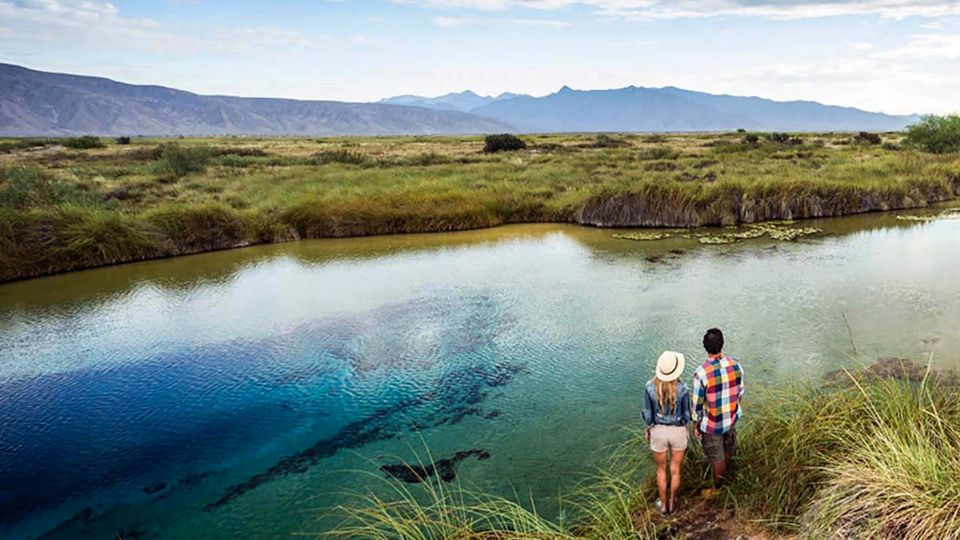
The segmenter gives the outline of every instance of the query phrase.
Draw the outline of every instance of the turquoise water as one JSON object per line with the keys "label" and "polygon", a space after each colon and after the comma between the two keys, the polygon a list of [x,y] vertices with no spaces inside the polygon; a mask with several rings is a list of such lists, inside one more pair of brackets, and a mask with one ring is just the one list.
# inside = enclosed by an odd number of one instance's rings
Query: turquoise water
{"label": "turquoise water", "polygon": [[826,234],[789,244],[760,238],[734,245],[702,246],[689,239],[641,242],[613,239],[610,231],[553,225],[527,225],[464,233],[314,241],[230,251],[88,271],[0,286],[0,536],[7,538],[166,538],[287,537],[293,532],[323,532],[334,520],[328,509],[367,488],[381,489],[388,480],[378,467],[421,458],[428,447],[435,460],[473,451],[456,465],[456,480],[476,488],[535,500],[543,513],[555,513],[558,495],[582,477],[639,420],[640,392],[660,351],[671,348],[698,359],[704,329],[719,325],[727,335],[727,352],[742,358],[748,391],[787,380],[816,378],[826,371],[854,363],[851,340],[863,357],[898,355],[960,366],[960,220],[907,221],[885,214],[802,223],[822,227]]}

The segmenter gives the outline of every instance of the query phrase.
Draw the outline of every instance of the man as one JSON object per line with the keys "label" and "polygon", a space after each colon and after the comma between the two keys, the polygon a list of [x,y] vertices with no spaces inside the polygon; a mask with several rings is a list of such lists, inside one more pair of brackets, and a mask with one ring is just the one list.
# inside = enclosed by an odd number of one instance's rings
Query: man
{"label": "man", "polygon": [[[708,356],[707,360],[694,371],[692,396],[693,416],[695,434],[700,440],[706,456],[711,464],[714,483],[714,488],[720,487],[731,462],[736,445],[736,434],[735,425],[742,413],[740,404],[743,393],[743,372],[738,360],[723,354],[724,337],[720,329],[710,328],[703,337],[703,344]],[[707,490],[707,495],[712,494],[713,490]]]}

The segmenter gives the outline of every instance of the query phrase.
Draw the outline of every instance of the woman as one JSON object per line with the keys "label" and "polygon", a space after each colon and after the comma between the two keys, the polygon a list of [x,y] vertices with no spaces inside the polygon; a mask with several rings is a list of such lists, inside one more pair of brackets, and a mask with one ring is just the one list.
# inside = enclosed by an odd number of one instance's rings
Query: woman
{"label": "woman", "polygon": [[[680,353],[667,351],[660,356],[657,362],[655,377],[647,383],[644,395],[643,415],[646,426],[646,434],[657,468],[657,484],[660,495],[655,507],[663,516],[672,513],[676,510],[676,499],[680,486],[681,463],[689,440],[687,425],[690,421],[690,395],[687,386],[680,380],[685,364],[684,356]],[[667,481],[668,453],[669,451],[670,487],[669,505],[667,495]]]}

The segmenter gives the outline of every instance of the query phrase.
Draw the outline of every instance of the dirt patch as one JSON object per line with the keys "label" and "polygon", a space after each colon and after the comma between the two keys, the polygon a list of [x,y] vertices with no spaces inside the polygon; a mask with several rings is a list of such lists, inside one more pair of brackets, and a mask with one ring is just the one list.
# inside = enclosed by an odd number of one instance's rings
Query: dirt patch
{"label": "dirt patch", "polygon": [[666,527],[661,539],[666,540],[771,540],[788,537],[772,536],[742,519],[738,520],[732,507],[726,506],[715,498],[698,497],[686,498],[678,503],[678,510],[674,515],[656,518],[663,521]]}

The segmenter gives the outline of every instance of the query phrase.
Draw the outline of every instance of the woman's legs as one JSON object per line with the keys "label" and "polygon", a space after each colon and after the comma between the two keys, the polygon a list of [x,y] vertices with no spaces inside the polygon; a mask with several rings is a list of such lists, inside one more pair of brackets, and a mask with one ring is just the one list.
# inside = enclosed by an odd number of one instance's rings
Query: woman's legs
{"label": "woman's legs", "polygon": [[668,507],[670,512],[674,511],[676,502],[677,494],[680,488],[681,476],[681,469],[682,461],[686,450],[671,450],[671,453],[669,466],[671,475],[670,490],[670,502]]}
{"label": "woman's legs", "polygon": [[657,477],[657,484],[660,500],[664,511],[668,510],[667,489],[667,451],[661,452],[653,452],[653,458],[657,467],[656,479]]}

